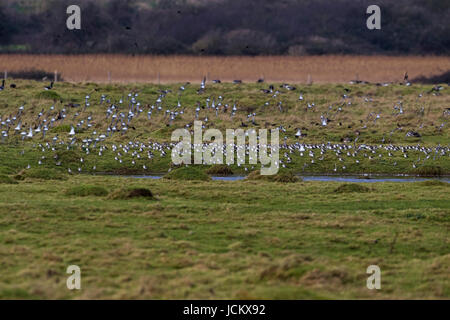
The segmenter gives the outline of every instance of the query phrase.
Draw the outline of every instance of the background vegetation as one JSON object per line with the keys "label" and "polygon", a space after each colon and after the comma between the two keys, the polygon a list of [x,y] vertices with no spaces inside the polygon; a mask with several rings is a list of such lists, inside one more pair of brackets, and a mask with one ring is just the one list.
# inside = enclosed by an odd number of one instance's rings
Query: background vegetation
{"label": "background vegetation", "polygon": [[138,0],[108,0],[102,1],[82,0],[76,1],[82,8],[82,31],[69,31],[66,27],[66,8],[74,1],[60,0],[27,1],[23,0],[3,0],[0,4],[0,52],[60,53],[88,53],[177,54],[242,55],[288,54],[293,55],[320,54],[448,54],[450,50],[450,2],[441,0],[421,0],[377,1],[382,9],[382,30],[372,32],[366,28],[366,8],[373,2],[366,0],[285,0],[275,2],[271,0],[248,0],[244,1],[230,0],[203,1],[169,0],[152,1]]}

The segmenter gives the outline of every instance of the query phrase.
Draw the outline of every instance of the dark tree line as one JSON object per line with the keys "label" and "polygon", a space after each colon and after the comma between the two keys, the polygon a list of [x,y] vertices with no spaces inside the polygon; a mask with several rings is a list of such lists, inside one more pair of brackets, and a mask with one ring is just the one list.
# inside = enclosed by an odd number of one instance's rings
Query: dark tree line
{"label": "dark tree line", "polygon": [[[0,52],[61,53],[71,54],[86,53],[177,54],[244,55],[288,54],[294,55],[315,54],[450,54],[450,1],[446,0],[289,0],[221,0],[199,2],[178,0],[107,0],[102,1],[86,0],[54,0],[44,1],[44,10],[26,10],[12,0],[0,3]],[[79,4],[82,11],[82,30],[70,31],[66,28],[66,7],[71,4]],[[382,30],[372,30],[366,29],[366,7],[376,2],[382,9]]]}

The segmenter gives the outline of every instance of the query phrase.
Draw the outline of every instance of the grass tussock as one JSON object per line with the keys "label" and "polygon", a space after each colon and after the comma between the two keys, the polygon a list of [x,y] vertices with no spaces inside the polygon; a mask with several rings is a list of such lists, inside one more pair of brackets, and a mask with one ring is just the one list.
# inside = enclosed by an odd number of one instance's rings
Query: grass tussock
{"label": "grass tussock", "polygon": [[51,100],[61,100],[61,97],[57,92],[49,90],[50,91],[43,91],[37,94],[36,97],[36,98],[40,99]]}
{"label": "grass tussock", "polygon": [[0,184],[17,184],[17,181],[10,177],[6,175],[0,174]]}
{"label": "grass tussock", "polygon": [[67,176],[64,174],[58,171],[50,169],[44,168],[30,168],[32,169],[23,170],[14,176],[15,179],[18,180],[34,179],[41,180],[66,180]]}
{"label": "grass tussock", "polygon": [[372,191],[371,189],[365,186],[358,184],[351,183],[349,184],[343,184],[334,190],[335,193],[367,193]]}
{"label": "grass tussock", "polygon": [[257,180],[274,182],[287,183],[293,183],[302,181],[302,179],[294,175],[293,171],[287,170],[280,170],[277,174],[273,175],[261,175],[260,170],[255,170],[250,173],[246,178],[246,180]]}
{"label": "grass tussock", "polygon": [[155,199],[152,193],[149,189],[140,187],[130,187],[126,188],[122,188],[114,191],[109,195],[109,199],[116,200],[125,200],[129,199],[140,198],[152,200]]}
{"label": "grass tussock", "polygon": [[221,165],[214,165],[207,169],[206,172],[207,174],[214,175],[229,176],[234,174],[232,170],[228,165],[223,164]]}
{"label": "grass tussock", "polygon": [[197,168],[190,166],[185,166],[171,171],[164,176],[165,179],[174,180],[182,180],[203,181],[207,181],[211,180],[207,173]]}
{"label": "grass tussock", "polygon": [[71,125],[67,124],[62,124],[52,128],[51,131],[53,133],[69,133],[71,129]]}
{"label": "grass tussock", "polygon": [[436,176],[440,176],[443,174],[442,169],[441,167],[437,166],[425,166],[418,168],[416,172],[419,176],[430,176],[428,177]]}
{"label": "grass tussock", "polygon": [[444,181],[434,180],[430,180],[426,181],[418,182],[418,185],[428,187],[440,186],[441,187],[450,187],[450,183],[442,182]]}
{"label": "grass tussock", "polygon": [[69,149],[71,150],[63,149],[62,150],[58,150],[55,154],[55,158],[59,161],[64,164],[79,163],[82,156],[77,150]]}
{"label": "grass tussock", "polygon": [[67,190],[66,191],[66,195],[73,196],[85,197],[86,196],[104,196],[108,195],[108,190],[105,188],[101,186],[89,185],[78,185],[80,186],[73,187]]}

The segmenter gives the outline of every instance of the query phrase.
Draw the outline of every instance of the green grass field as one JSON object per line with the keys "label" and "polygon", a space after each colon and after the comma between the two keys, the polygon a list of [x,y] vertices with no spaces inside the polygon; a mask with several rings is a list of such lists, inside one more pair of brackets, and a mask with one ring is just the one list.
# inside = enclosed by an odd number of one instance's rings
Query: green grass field
{"label": "green grass field", "polygon": [[[359,299],[448,298],[450,294],[448,271],[450,266],[448,230],[450,225],[449,184],[433,182],[404,183],[378,183],[368,185],[369,190],[351,192],[340,183],[302,182],[285,184],[276,182],[252,181],[218,182],[158,180],[138,180],[128,178],[80,175],[64,180],[38,180],[29,178],[17,184],[0,184],[0,265],[0,298],[50,298],[225,299],[306,299],[355,298]],[[113,194],[125,186],[150,189],[155,199],[142,198],[114,199],[103,191]],[[66,267],[73,264],[81,266],[82,290],[69,291],[66,287]],[[366,288],[366,267],[374,264],[380,266],[382,289],[371,291]],[[77,192],[74,186],[82,186],[87,192]]]}
{"label": "green grass field", "polygon": [[[338,162],[337,174],[369,173],[446,175],[450,173],[449,155],[432,152],[428,158],[421,152],[410,150],[407,158],[397,150],[391,156],[381,147],[371,158],[362,151],[355,157],[326,152],[321,160],[316,149],[313,164],[309,156],[293,152],[281,178],[234,181],[210,181],[205,172],[219,172],[223,169],[199,166],[193,170],[172,171],[167,179],[152,180],[121,177],[116,175],[165,173],[172,168],[169,154],[148,159],[138,145],[119,155],[112,147],[132,143],[168,142],[172,131],[194,121],[197,100],[203,105],[207,97],[223,96],[223,104],[237,104],[238,112],[232,120],[228,114],[201,109],[200,118],[208,117],[207,128],[238,128],[243,122],[250,128],[274,128],[282,125],[286,130],[280,137],[280,143],[295,144],[345,143],[349,145],[400,146],[449,147],[450,137],[445,110],[450,104],[447,86],[437,96],[430,86],[321,85],[301,86],[294,91],[282,89],[275,99],[259,91],[269,84],[208,85],[204,94],[197,94],[198,84],[191,84],[180,94],[178,85],[110,85],[57,83],[52,91],[44,91],[41,82],[15,81],[17,88],[0,91],[1,130],[9,133],[0,143],[0,298],[53,299],[83,298],[88,299],[323,299],[448,299],[450,295],[450,255],[448,234],[450,226],[450,184],[438,181],[407,183],[351,183],[294,181],[292,174],[331,173]],[[118,133],[86,148],[83,141],[105,132],[110,122],[105,116],[106,104],[99,103],[102,93],[115,103],[122,98],[126,101],[128,92],[137,92],[144,112],[131,120],[127,134]],[[21,104],[25,107],[20,117],[24,131],[54,117],[64,107],[67,111],[66,119],[54,122],[43,139],[41,133],[25,140],[14,130]],[[163,110],[176,108],[179,99],[185,113],[170,124],[162,112],[153,114],[150,122],[145,111],[159,96],[159,89],[172,89],[164,99]],[[82,289],[71,291],[66,288],[66,267],[77,264],[81,269]],[[381,267],[381,290],[368,290],[366,269],[370,264]],[[245,174],[260,167],[232,165],[234,174]],[[82,119],[84,123],[77,128],[76,143],[69,145],[69,133]],[[70,103],[83,105],[86,94],[90,96],[90,107],[69,107]],[[326,128],[319,125],[323,113],[331,119]],[[422,137],[406,137],[409,130],[418,131]],[[298,128],[308,134],[299,139],[294,136]],[[247,114],[254,112],[256,125],[247,120]],[[393,108],[400,100],[403,104],[402,114]],[[119,110],[127,114],[128,106],[125,101]],[[279,100],[284,104],[282,113],[277,107]],[[280,159],[287,159],[283,154],[289,150],[281,149]],[[16,116],[14,126],[5,123]],[[372,120],[375,113],[381,115],[377,121]],[[108,147],[98,156],[100,146]],[[307,103],[315,103],[315,108],[308,108]],[[301,91],[305,100],[298,100]]]}
{"label": "green grass field", "polygon": [[[165,173],[170,167],[171,157],[155,157],[150,160],[144,156],[132,163],[133,155],[121,153],[121,162],[114,159],[115,155],[110,146],[130,143],[169,142],[173,130],[193,124],[197,102],[201,105],[198,120],[202,120],[206,128],[217,128],[223,132],[227,129],[272,129],[282,127],[280,134],[280,144],[344,144],[355,147],[365,144],[379,148],[374,156],[368,152],[358,152],[355,156],[344,153],[337,157],[334,152],[327,152],[322,157],[315,151],[316,160],[312,163],[307,151],[301,158],[298,152],[280,151],[280,158],[285,161],[288,154],[292,161],[284,162],[286,167],[298,173],[336,173],[341,174],[362,173],[417,174],[435,169],[441,174],[450,174],[450,163],[447,153],[443,156],[433,151],[427,155],[411,150],[405,159],[403,152],[388,152],[383,146],[421,146],[433,149],[439,146],[448,147],[450,141],[449,114],[445,113],[450,101],[447,88],[436,94],[431,85],[418,85],[408,86],[393,84],[386,87],[373,85],[324,85],[298,86],[294,92],[276,85],[272,94],[261,93],[260,89],[267,89],[270,84],[207,84],[204,94],[197,94],[198,84],[185,85],[185,91],[179,91],[180,85],[110,84],[112,85],[57,83],[53,91],[44,91],[42,82],[16,80],[17,88],[0,92],[0,114],[3,120],[16,115],[20,105],[25,106],[21,116],[22,130],[26,133],[31,125],[34,129],[46,119],[49,128],[44,139],[40,133],[32,139],[24,139],[10,125],[8,138],[0,143],[2,173],[13,174],[29,165],[33,168],[41,159],[41,165],[55,168],[54,156],[62,156],[63,161],[59,169],[82,169],[82,172],[92,172],[95,165],[96,171],[121,174],[136,174]],[[103,153],[103,157],[97,157],[98,143],[89,155],[80,146],[82,139],[95,139],[111,125],[111,117],[106,118],[106,110],[113,102],[118,108],[117,114],[124,113],[125,119],[129,109],[129,93],[137,93],[141,113],[136,112],[125,134],[118,132],[100,143],[109,147]],[[171,90],[163,99],[161,111],[153,110],[151,120],[147,120],[147,112],[161,94],[161,90]],[[59,143],[69,141],[71,125],[77,129],[77,143],[68,150]],[[220,97],[222,106],[218,113],[205,107],[207,98],[218,102]],[[240,173],[259,168],[255,166],[234,167],[233,171]],[[184,112],[171,122],[165,110]],[[66,118],[49,124],[63,108],[66,112]],[[236,114],[232,119],[229,114],[235,102],[237,107]],[[90,106],[84,109],[85,95],[90,95]],[[321,125],[321,115],[329,119],[327,127]],[[420,137],[407,137],[409,131],[420,133]],[[254,125],[247,116],[256,113]],[[302,132],[301,139],[294,136],[299,128]],[[106,102],[100,105],[101,95],[105,96]],[[223,112],[223,105],[228,105],[228,112]],[[397,107],[401,101],[402,106],[401,113]],[[282,102],[282,112],[278,106],[278,102]],[[42,153],[42,144],[48,150]],[[176,107],[179,100],[182,107]],[[80,165],[80,157],[85,161]],[[56,135],[58,142],[52,140]],[[303,100],[298,100],[301,93]]]}

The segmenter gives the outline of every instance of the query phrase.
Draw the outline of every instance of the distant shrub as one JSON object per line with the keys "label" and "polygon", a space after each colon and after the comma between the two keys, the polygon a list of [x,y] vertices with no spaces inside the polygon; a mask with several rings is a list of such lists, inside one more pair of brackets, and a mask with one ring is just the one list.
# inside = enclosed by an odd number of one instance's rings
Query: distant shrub
{"label": "distant shrub", "polygon": [[129,188],[124,188],[116,190],[109,195],[109,198],[115,200],[124,200],[136,198],[153,199],[154,199],[154,197],[152,193],[149,189],[145,188],[135,187],[127,187]]}
{"label": "distant shrub", "polygon": [[366,193],[371,191],[371,189],[365,186],[357,184],[351,183],[353,184],[343,184],[336,188],[334,192],[337,193]]}
{"label": "distant shrub", "polygon": [[415,83],[430,84],[442,84],[447,83],[445,84],[450,84],[450,71],[447,71],[441,74],[428,77],[424,76],[421,76],[416,78],[411,81]]}
{"label": "distant shrub", "polygon": [[221,165],[214,165],[207,169],[206,172],[207,174],[214,175],[222,175],[224,176],[233,175],[233,171],[232,170],[228,165],[223,164]]}
{"label": "distant shrub", "polygon": [[278,47],[277,43],[276,38],[271,35],[270,34],[254,30],[246,29],[236,29],[227,33],[224,38],[226,45],[225,49],[225,53],[233,55],[256,55],[261,54],[276,53]]}
{"label": "distant shrub", "polygon": [[23,170],[18,173],[14,178],[17,180],[33,179],[46,180],[63,180],[67,179],[66,175],[65,175],[58,171],[50,169],[42,168],[30,168],[32,169]]}
{"label": "distant shrub", "polygon": [[305,46],[301,45],[293,45],[288,48],[288,55],[295,56],[301,56],[306,55],[306,51]]}
{"label": "distant shrub", "polygon": [[221,32],[216,30],[214,30],[209,32],[192,44],[191,48],[194,53],[201,54],[222,54],[223,50],[222,46],[223,38]]}
{"label": "distant shrub", "polygon": [[69,189],[66,191],[66,195],[74,196],[78,196],[82,197],[87,196],[104,196],[108,195],[108,191],[104,187],[92,185],[78,185],[80,186],[73,187]]}
{"label": "distant shrub", "polygon": [[208,181],[212,179],[203,171],[197,168],[190,166],[187,167],[185,166],[173,170],[168,173],[164,176],[165,179],[178,180],[193,180]]}
{"label": "distant shrub", "polygon": [[305,50],[306,54],[318,55],[327,53],[330,54],[334,53],[335,54],[341,54],[350,53],[353,49],[349,47],[345,42],[339,39],[324,37],[316,35],[317,36],[311,36],[303,39],[302,44],[303,50]]}
{"label": "distant shrub", "polygon": [[313,1],[289,0],[278,2],[271,1],[201,0],[128,0],[78,1],[86,4],[90,9],[84,11],[83,30],[89,33],[81,35],[75,32],[64,33],[64,41],[60,41],[61,31],[59,27],[64,18],[59,14],[66,9],[67,1],[43,0],[2,0],[0,8],[0,52],[75,54],[87,53],[178,54],[201,52],[215,55],[224,53],[237,54],[302,54],[303,48],[294,48],[302,45],[306,54],[429,54],[448,55],[450,51],[448,32],[449,0],[407,0],[383,1],[383,24],[390,32],[369,32],[363,27],[364,15],[356,19],[371,1],[341,0],[337,1],[327,0]]}
{"label": "distant shrub", "polygon": [[[13,71],[8,73],[9,77],[16,79],[32,80],[41,81],[50,80],[54,79],[54,75],[53,73],[42,70],[34,69],[28,69],[30,70],[25,70]],[[63,81],[63,79],[60,74],[58,74],[57,81]]]}

